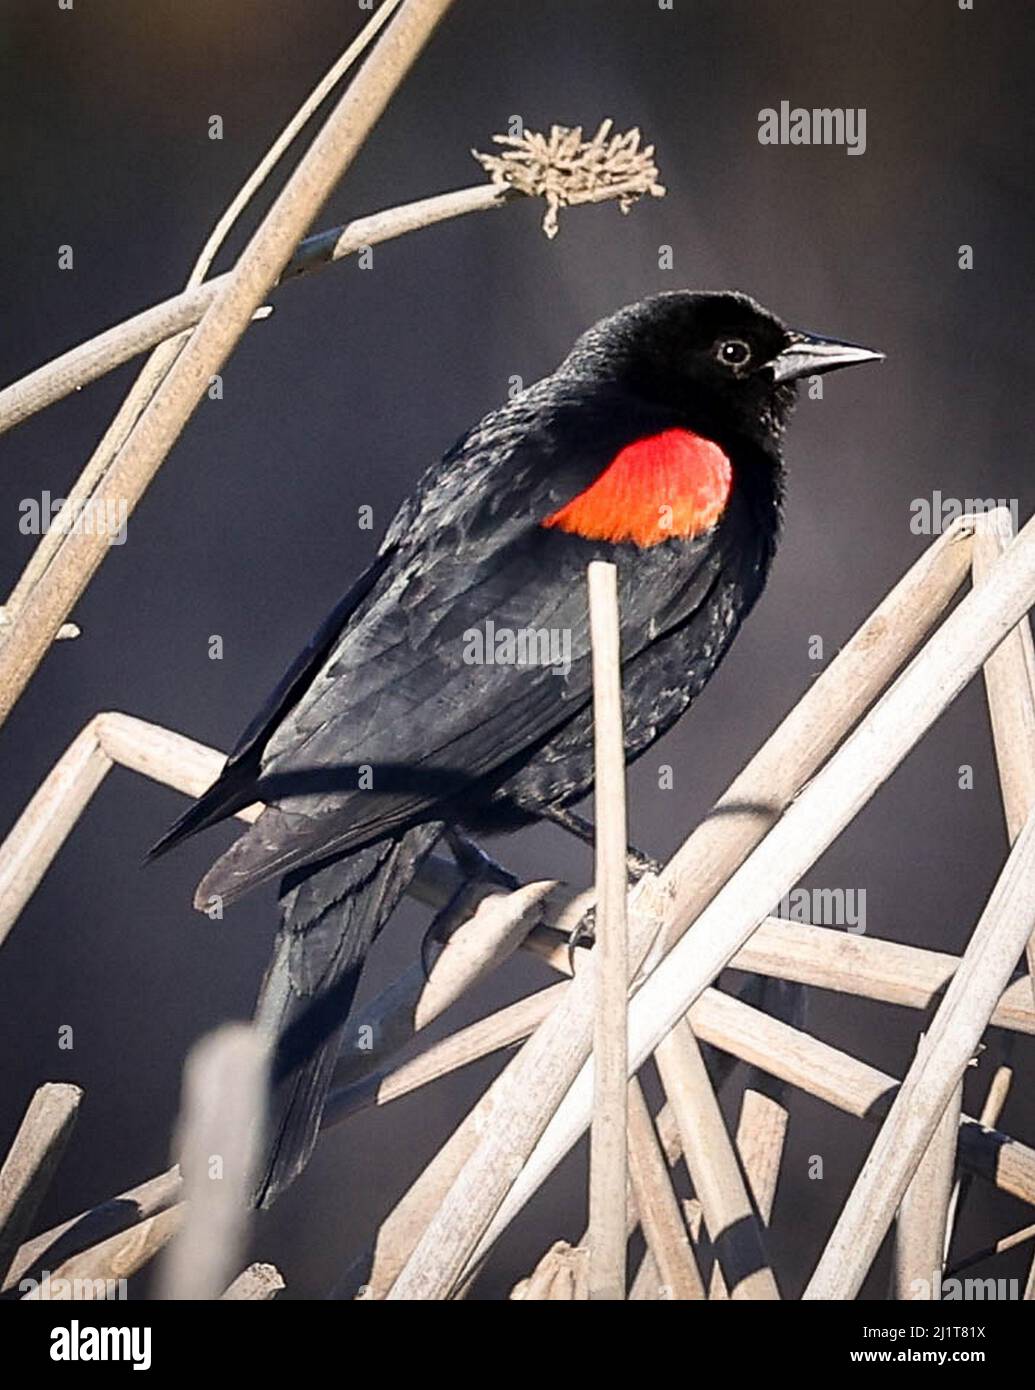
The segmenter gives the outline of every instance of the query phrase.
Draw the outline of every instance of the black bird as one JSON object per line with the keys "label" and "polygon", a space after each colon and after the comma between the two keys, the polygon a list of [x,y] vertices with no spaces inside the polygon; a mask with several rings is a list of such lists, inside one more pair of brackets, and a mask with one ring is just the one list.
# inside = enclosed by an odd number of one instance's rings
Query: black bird
{"label": "black bird", "polygon": [[230,903],[260,882],[280,878],[281,923],[257,1010],[273,1044],[269,1148],[255,1200],[266,1206],[299,1174],[311,1153],[358,977],[370,945],[446,826],[492,834],[545,817],[559,818],[592,788],[593,769],[590,649],[585,574],[591,559],[612,560],[618,569],[627,760],[638,757],[675,723],[710,678],[765,584],[778,537],[783,486],[782,437],[798,379],[882,356],[863,347],[793,331],[744,294],[673,292],[626,307],[584,332],[558,369],[484,417],[427,471],[393,519],[376,559],[335,608],[240,739],[219,778],[155,847],[156,854],[259,799],[267,809],[203,877],[194,904]]}

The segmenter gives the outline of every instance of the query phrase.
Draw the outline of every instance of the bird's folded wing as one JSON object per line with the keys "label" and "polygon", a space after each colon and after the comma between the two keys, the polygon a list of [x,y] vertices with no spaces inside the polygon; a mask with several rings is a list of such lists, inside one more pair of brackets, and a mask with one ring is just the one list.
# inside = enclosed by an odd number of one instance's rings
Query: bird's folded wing
{"label": "bird's folded wing", "polygon": [[[472,537],[397,566],[331,651],[318,675],[266,744],[256,794],[275,805],[220,860],[201,887],[229,898],[294,867],[368,843],[452,802],[461,805],[468,789],[498,775],[565,725],[591,699],[591,664],[585,567],[598,551],[592,543],[554,531],[526,527],[501,545],[498,532],[483,548]],[[626,661],[692,610],[712,580],[715,550],[702,543],[695,551],[683,544],[639,553],[619,578],[623,657]]]}

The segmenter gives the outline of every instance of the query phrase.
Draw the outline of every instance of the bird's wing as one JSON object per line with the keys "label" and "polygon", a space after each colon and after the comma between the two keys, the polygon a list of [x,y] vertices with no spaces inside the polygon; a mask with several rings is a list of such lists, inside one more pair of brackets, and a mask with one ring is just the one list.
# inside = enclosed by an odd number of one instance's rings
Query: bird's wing
{"label": "bird's wing", "polygon": [[[445,549],[413,570],[401,569],[343,635],[307,691],[266,744],[257,794],[274,804],[228,852],[198,890],[202,901],[217,892],[228,901],[260,881],[382,837],[463,798],[472,787],[507,771],[508,764],[535,749],[584,708],[591,697],[591,664],[585,566],[606,549],[556,531],[535,531],[478,559],[470,544]],[[666,554],[639,555],[619,576],[623,658],[629,659],[702,601],[714,578],[717,555],[703,540],[691,557],[688,545],[655,548]],[[520,664],[503,646],[511,633],[534,652],[534,664]],[[542,662],[551,644],[564,669]]]}

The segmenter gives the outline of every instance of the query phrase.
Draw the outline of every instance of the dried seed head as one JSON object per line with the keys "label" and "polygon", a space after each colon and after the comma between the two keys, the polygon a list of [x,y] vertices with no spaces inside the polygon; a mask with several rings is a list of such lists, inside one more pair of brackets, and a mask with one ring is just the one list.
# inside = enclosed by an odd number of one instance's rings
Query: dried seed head
{"label": "dried seed head", "polygon": [[493,135],[494,144],[505,147],[502,154],[472,153],[490,175],[492,183],[531,197],[542,197],[547,205],[542,228],[549,239],[557,234],[560,207],[616,199],[623,214],[642,196],[662,197],[666,191],[659,181],[653,145],[640,149],[641,132],[635,128],[623,134],[611,135],[612,120],[604,120],[591,140],[583,141],[581,127],[569,128],[553,125],[548,137],[528,130],[520,137]]}

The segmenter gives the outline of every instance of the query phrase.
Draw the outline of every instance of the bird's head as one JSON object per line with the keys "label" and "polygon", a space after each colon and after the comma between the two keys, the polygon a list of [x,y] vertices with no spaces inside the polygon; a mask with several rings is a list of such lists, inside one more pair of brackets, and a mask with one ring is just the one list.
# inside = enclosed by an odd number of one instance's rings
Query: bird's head
{"label": "bird's head", "polygon": [[777,445],[799,380],[850,365],[883,359],[882,353],[839,340],[790,329],[774,315],[743,293],[677,291],[656,295],[629,306],[598,322],[577,341],[566,368],[616,385],[643,400],[678,413],[690,427],[714,438],[747,437],[764,447]]}

